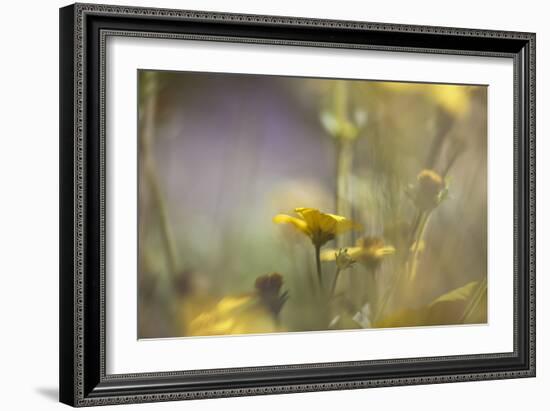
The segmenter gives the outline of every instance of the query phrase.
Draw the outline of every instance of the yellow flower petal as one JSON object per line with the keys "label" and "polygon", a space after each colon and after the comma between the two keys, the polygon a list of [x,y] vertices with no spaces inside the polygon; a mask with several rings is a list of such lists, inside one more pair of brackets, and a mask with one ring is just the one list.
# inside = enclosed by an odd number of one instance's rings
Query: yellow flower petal
{"label": "yellow flower petal", "polygon": [[341,216],[332,214],[325,214],[331,217],[335,221],[336,225],[335,223],[333,234],[340,234],[347,231],[354,230],[361,230],[362,228],[361,224],[359,224],[353,221]]}
{"label": "yellow flower petal", "polygon": [[221,318],[216,312],[212,313],[209,312],[201,314],[189,324],[188,335],[193,336],[199,336],[222,335],[231,334],[236,322],[231,318]]}
{"label": "yellow flower petal", "polygon": [[351,258],[357,261],[360,257],[363,252],[364,251],[362,247],[356,246],[354,247],[348,247],[347,250],[348,256],[349,254]]}
{"label": "yellow flower petal", "polygon": [[263,333],[269,333],[283,331],[275,322],[271,313],[251,295],[236,295],[225,297],[215,304],[202,307],[202,312],[185,324],[185,335],[192,336],[227,335],[236,334]]}
{"label": "yellow flower petal", "polygon": [[321,214],[319,210],[312,208],[295,208],[295,212],[301,216],[304,220],[312,233],[319,230],[319,226],[320,222]]}
{"label": "yellow flower petal", "polygon": [[375,253],[377,257],[379,257],[387,255],[391,255],[395,253],[395,248],[391,246],[386,246],[376,249]]}
{"label": "yellow flower petal", "polygon": [[334,239],[335,235],[354,229],[360,229],[360,225],[342,216],[320,212],[318,209],[301,207],[294,210],[302,219],[297,218],[282,214],[277,215],[272,219],[276,223],[290,223],[307,235],[308,235],[316,247],[321,247],[329,241]]}
{"label": "yellow flower petal", "polygon": [[319,228],[322,232],[332,234],[336,234],[339,221],[336,217],[338,217],[328,214],[320,214],[318,220],[318,224]]}
{"label": "yellow flower petal", "polygon": [[295,226],[299,230],[305,234],[309,236],[310,232],[308,228],[308,224],[305,221],[298,218],[283,214],[279,214],[273,217],[273,222],[277,224],[285,224],[289,223]]}
{"label": "yellow flower petal", "polygon": [[[331,248],[322,251],[320,255],[322,261],[335,261],[338,250]],[[353,247],[348,247],[344,248],[349,256],[356,261],[360,256],[363,250],[362,247],[355,246]]]}
{"label": "yellow flower petal", "polygon": [[244,296],[226,297],[222,298],[217,305],[217,309],[221,312],[226,312],[241,308],[242,308],[251,302],[252,297],[248,295],[242,295]]}
{"label": "yellow flower petal", "polygon": [[322,261],[334,261],[336,258],[337,251],[338,250],[330,248],[332,249],[326,249],[321,252],[320,257]]}

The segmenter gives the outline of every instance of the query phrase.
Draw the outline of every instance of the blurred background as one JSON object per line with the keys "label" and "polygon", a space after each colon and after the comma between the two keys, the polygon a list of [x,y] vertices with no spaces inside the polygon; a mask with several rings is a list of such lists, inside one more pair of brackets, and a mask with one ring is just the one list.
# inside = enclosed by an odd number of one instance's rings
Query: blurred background
{"label": "blurred background", "polygon": [[[486,302],[478,303],[480,294],[486,299],[487,239],[487,94],[485,86],[315,79],[256,75],[139,71],[139,210],[138,337],[143,338],[318,330],[486,322]],[[339,276],[336,297],[327,299],[315,281],[315,259],[310,240],[291,225],[275,225],[272,218],[279,213],[293,215],[296,207],[309,207],[344,216],[362,225],[362,229],[344,234],[327,244],[326,248],[354,247],[365,237],[379,239],[396,250],[373,265],[355,264]],[[422,210],[416,197],[423,184],[418,174],[428,169],[441,179],[435,194],[442,198],[430,209]],[[266,305],[257,278],[275,273],[283,279],[274,291],[282,306]],[[334,261],[323,261],[323,275],[330,283],[336,270]],[[407,282],[404,272],[410,272],[413,265],[414,277]],[[427,217],[422,231],[418,227],[422,215]]]}

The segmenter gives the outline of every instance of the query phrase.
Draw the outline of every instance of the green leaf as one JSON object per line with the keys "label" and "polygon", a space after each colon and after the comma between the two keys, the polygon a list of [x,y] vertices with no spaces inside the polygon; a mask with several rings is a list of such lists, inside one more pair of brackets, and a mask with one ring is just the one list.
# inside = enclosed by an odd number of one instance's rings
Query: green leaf
{"label": "green leaf", "polygon": [[439,303],[448,302],[458,301],[462,301],[466,300],[471,297],[473,292],[479,284],[479,281],[474,281],[440,296],[429,305],[433,306]]}
{"label": "green leaf", "polygon": [[442,295],[426,306],[416,309],[404,309],[395,312],[375,323],[373,327],[380,328],[405,327],[437,325],[470,324],[483,323],[487,323],[487,282],[485,278],[483,281],[475,281],[450,291]]}

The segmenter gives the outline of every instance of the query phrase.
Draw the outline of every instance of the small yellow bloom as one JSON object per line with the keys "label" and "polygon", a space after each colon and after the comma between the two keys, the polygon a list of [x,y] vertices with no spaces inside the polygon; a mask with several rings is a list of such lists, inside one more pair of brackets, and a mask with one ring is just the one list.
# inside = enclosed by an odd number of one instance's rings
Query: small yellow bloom
{"label": "small yellow bloom", "polygon": [[189,318],[189,309],[195,307],[187,305],[182,308],[182,324],[186,336],[203,336],[249,334],[270,333],[284,331],[277,322],[269,308],[260,302],[254,293],[240,295],[226,296],[216,302],[209,301],[195,308],[194,312],[198,311],[194,317]]}
{"label": "small yellow bloom", "polygon": [[[358,240],[356,247],[347,247],[347,253],[352,260],[359,262],[366,266],[366,267],[375,269],[379,266],[385,256],[395,254],[395,249],[393,246],[385,245],[383,240],[378,237],[365,237]],[[335,250],[325,250],[321,255],[321,259],[327,261],[334,261],[337,257]]]}
{"label": "small yellow bloom", "polygon": [[331,240],[337,235],[352,230],[357,230],[362,229],[360,225],[342,216],[320,212],[319,210],[312,208],[296,208],[295,211],[300,218],[291,216],[284,214],[279,214],[273,217],[273,222],[277,224],[291,224],[297,229],[309,237],[316,248],[319,248]]}

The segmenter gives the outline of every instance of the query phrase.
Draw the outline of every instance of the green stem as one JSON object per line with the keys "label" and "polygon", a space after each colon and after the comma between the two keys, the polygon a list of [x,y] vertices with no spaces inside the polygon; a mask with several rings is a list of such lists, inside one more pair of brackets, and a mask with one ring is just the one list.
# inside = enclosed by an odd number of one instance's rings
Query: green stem
{"label": "green stem", "polygon": [[388,287],[381,300],[379,305],[376,309],[376,313],[374,316],[374,322],[378,321],[381,317],[385,310],[388,303],[394,292],[395,292],[402,280],[404,271],[402,268],[393,278],[392,284]]}
{"label": "green stem", "polygon": [[140,135],[140,145],[143,164],[143,172],[151,191],[151,196],[155,205],[160,223],[160,231],[166,257],[168,271],[166,280],[161,282],[162,286],[161,291],[162,294],[161,299],[166,302],[166,308],[172,318],[175,314],[175,305],[176,301],[173,284],[176,280],[178,268],[176,246],[174,238],[171,230],[165,198],[157,171],[156,163],[154,157],[152,147],[155,129],[155,117],[157,109],[158,80],[156,73],[149,72],[148,81],[148,94],[146,99],[143,104],[143,118],[142,127]]}
{"label": "green stem", "polygon": [[[350,198],[351,182],[350,178],[352,174],[353,156],[354,142],[340,130],[339,134],[335,135],[336,153],[336,196],[335,200],[336,208],[336,214],[352,219],[352,208],[349,200]],[[349,123],[349,109],[350,101],[347,81],[337,80],[334,84],[332,96],[332,111],[339,125],[343,125]],[[353,232],[349,231],[336,237],[336,245],[338,249],[354,243]],[[354,288],[350,276],[346,281],[348,290],[352,295]]]}
{"label": "green stem", "polygon": [[141,135],[141,146],[144,164],[144,171],[152,193],[152,197],[158,211],[158,215],[160,222],[160,229],[166,254],[171,279],[175,279],[177,268],[176,249],[168,218],[167,207],[156,170],[156,163],[151,149],[155,125],[155,118],[157,103],[157,79],[155,73],[149,73],[150,90],[150,94],[145,102],[143,124],[143,129]]}
{"label": "green stem", "polygon": [[155,170],[153,166],[149,166],[147,170],[147,178],[152,191],[154,200],[157,208],[160,222],[160,229],[168,264],[171,279],[175,278],[177,271],[176,249],[168,218],[167,208]]}
{"label": "green stem", "polygon": [[431,213],[430,211],[425,211],[420,218],[419,225],[416,237],[413,243],[414,248],[411,254],[412,256],[409,266],[410,270],[408,274],[408,280],[412,282],[415,278],[417,273],[418,265],[418,260],[420,245],[423,240]]}
{"label": "green stem", "polygon": [[377,293],[376,268],[366,268],[367,272],[365,278],[365,285],[362,298],[361,306],[367,303],[370,303],[371,309],[375,311],[372,312],[376,312],[377,304],[378,304],[377,297]]}
{"label": "green stem", "polygon": [[[349,203],[350,177],[352,170],[353,148],[353,142],[348,139],[344,134],[336,135],[337,154],[336,161],[336,213],[351,219],[351,208]],[[349,106],[348,86],[346,82],[340,80],[335,82],[333,94],[333,110],[337,123],[341,125],[349,122],[348,116]],[[349,244],[351,234],[347,233],[340,236],[336,239],[337,247],[343,246],[345,244]]]}
{"label": "green stem", "polygon": [[338,121],[345,120],[348,114],[348,85],[346,81],[342,80],[337,80],[334,85],[333,108],[335,113]]}
{"label": "green stem", "polygon": [[384,294],[382,298],[379,306],[376,311],[375,321],[379,320],[381,316],[385,311],[388,303],[391,298],[398,290],[403,283],[404,276],[405,277],[412,281],[416,275],[418,256],[420,248],[420,242],[422,241],[430,215],[430,211],[426,211],[419,214],[414,224],[418,226],[414,228],[414,232],[412,244],[414,248],[410,254],[410,259],[406,262],[404,266],[393,279],[393,281]]}
{"label": "green stem", "polygon": [[415,237],[416,239],[416,234],[418,230],[419,224],[422,218],[423,212],[419,210],[418,210],[413,221],[413,223],[411,226],[411,230],[410,230],[408,247],[411,248],[414,243]]}
{"label": "green stem", "polygon": [[[350,189],[350,177],[352,172],[353,152],[353,143],[339,138],[337,142],[337,163],[336,200],[336,214],[350,218],[351,218],[351,205],[349,201]],[[350,244],[351,232],[344,233],[336,238],[337,247],[342,247],[345,245]]]}
{"label": "green stem", "polygon": [[336,289],[337,281],[341,271],[339,267],[337,267],[335,273],[332,284],[330,294],[331,299],[333,297]]}
{"label": "green stem", "polygon": [[487,278],[484,278],[480,283],[476,290],[474,295],[467,306],[461,318],[460,323],[464,324],[468,322],[467,321],[477,309],[483,299],[484,294],[486,294],[487,290]]}
{"label": "green stem", "polygon": [[320,250],[320,246],[315,245],[315,251],[316,267],[319,284],[319,285],[322,291],[323,290],[323,286],[322,271],[321,267]]}
{"label": "green stem", "polygon": [[316,277],[317,276],[315,267],[314,269],[309,255],[306,256],[305,264],[307,268],[307,281],[309,285],[309,290],[313,290],[317,289],[318,285],[318,281]]}

